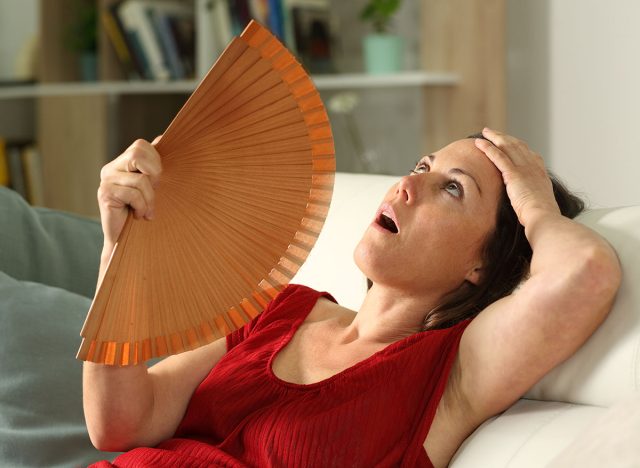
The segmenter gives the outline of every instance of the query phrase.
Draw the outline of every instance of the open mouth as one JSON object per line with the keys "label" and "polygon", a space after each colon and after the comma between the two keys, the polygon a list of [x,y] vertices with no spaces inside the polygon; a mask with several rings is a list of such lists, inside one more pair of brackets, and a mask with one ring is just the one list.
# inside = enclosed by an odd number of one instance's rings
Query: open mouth
{"label": "open mouth", "polygon": [[388,216],[384,213],[380,213],[376,221],[378,225],[379,225],[385,229],[393,233],[398,233],[398,229],[396,224],[392,218]]}

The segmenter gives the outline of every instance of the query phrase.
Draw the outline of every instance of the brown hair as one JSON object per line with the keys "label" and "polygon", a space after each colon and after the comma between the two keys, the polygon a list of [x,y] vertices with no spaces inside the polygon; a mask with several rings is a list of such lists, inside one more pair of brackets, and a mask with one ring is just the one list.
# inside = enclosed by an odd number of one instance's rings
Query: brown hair
{"label": "brown hair", "polygon": [[[483,253],[484,271],[479,283],[475,285],[467,281],[446,296],[442,304],[430,311],[425,317],[423,330],[447,328],[463,320],[474,317],[490,304],[512,292],[528,273],[532,254],[532,249],[525,235],[524,228],[519,222],[517,216],[503,187],[496,218],[496,227],[487,238]],[[584,202],[569,190],[553,175],[549,173],[555,198],[563,215],[572,219],[584,210]],[[470,136],[467,138],[485,138],[480,134]],[[367,279],[368,288],[373,284]]]}

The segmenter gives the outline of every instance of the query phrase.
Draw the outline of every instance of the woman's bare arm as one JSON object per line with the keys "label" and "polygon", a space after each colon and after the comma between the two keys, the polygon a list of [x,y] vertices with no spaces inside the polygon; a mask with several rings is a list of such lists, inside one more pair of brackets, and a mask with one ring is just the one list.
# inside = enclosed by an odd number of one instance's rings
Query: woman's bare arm
{"label": "woman's bare arm", "polygon": [[[226,352],[226,338],[221,338],[204,347],[167,358],[150,368],[144,363],[133,366],[120,367],[84,362],[83,367],[83,404],[87,426],[91,440],[96,448],[106,451],[123,451],[140,446],[153,446],[172,436],[183,417],[192,394],[200,383]],[[106,247],[100,267],[98,284],[104,275],[111,250]]]}
{"label": "woman's bare arm", "polygon": [[170,357],[148,369],[145,364],[123,367],[108,366],[85,362],[83,370],[83,401],[86,421],[91,440],[96,448],[106,451],[124,451],[141,446],[154,446],[173,435],[183,417],[190,399],[197,386],[206,376],[212,367],[226,352],[226,340],[222,338],[210,344],[193,351]]}
{"label": "woman's bare arm", "polygon": [[493,131],[484,131],[485,135],[494,142],[478,141],[477,145],[494,163],[503,174],[509,196],[533,251],[530,276],[524,284],[512,294],[487,307],[467,328],[461,340],[459,358],[462,391],[480,420],[504,410],[519,398],[552,368],[572,355],[598,327],[607,315],[621,280],[621,271],[616,254],[607,242],[594,231],[561,215],[541,158],[516,139]]}

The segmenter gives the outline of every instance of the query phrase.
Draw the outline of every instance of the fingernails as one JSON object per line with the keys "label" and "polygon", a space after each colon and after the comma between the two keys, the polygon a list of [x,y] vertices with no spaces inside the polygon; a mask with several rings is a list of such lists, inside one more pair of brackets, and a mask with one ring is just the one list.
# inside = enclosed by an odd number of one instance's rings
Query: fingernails
{"label": "fingernails", "polygon": [[154,219],[154,212],[153,210],[149,210],[145,215],[145,219],[150,220]]}

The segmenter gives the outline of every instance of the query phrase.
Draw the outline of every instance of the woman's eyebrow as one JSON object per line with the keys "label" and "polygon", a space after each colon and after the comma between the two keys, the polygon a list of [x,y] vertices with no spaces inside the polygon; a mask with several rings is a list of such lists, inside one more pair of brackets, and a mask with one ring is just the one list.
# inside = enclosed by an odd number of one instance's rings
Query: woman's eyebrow
{"label": "woman's eyebrow", "polygon": [[462,169],[458,168],[453,168],[448,172],[451,174],[461,174],[470,178],[475,184],[477,188],[480,195],[481,197],[482,195],[482,191],[480,187],[480,186],[474,176]]}

